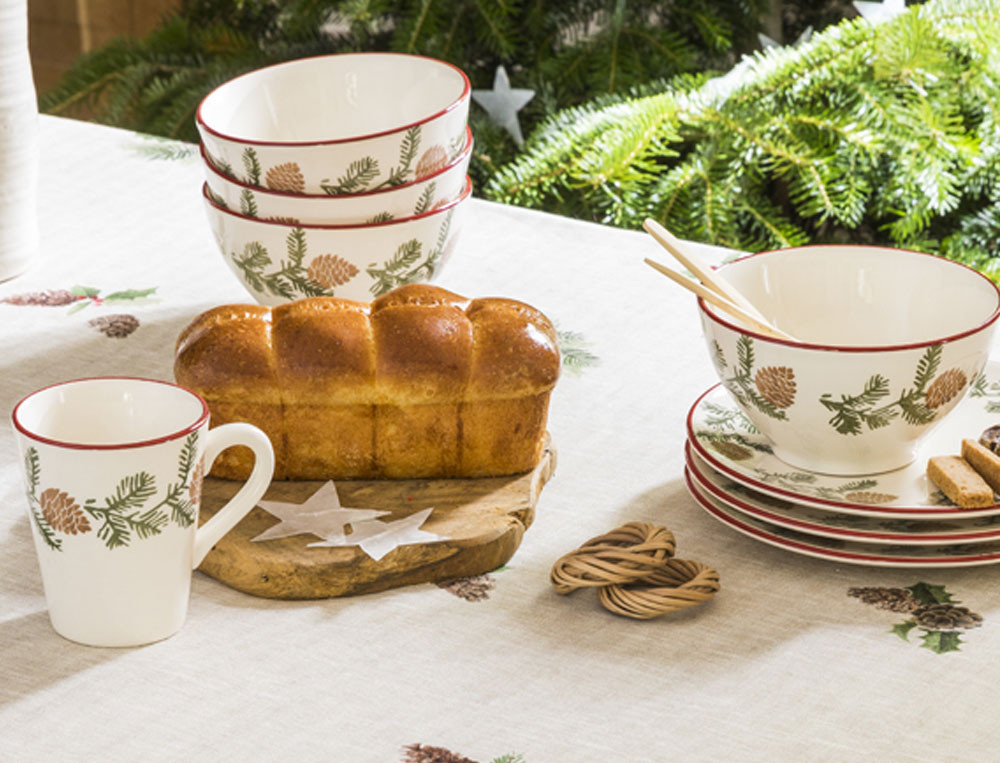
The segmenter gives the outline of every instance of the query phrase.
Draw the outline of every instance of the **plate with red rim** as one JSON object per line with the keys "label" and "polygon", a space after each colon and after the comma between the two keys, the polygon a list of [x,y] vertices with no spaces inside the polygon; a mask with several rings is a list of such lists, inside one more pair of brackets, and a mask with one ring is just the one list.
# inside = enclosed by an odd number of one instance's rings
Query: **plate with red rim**
{"label": "plate with red rim", "polygon": [[702,492],[736,510],[778,526],[800,531],[804,533],[865,543],[912,545],[935,545],[1000,541],[1000,515],[969,518],[964,517],[907,519],[898,517],[868,517],[814,508],[756,491],[717,472],[697,456],[688,443],[685,448],[686,464],[692,480]]}
{"label": "plate with red rim", "polygon": [[984,508],[966,509],[955,506],[925,475],[927,460],[934,455],[958,454],[964,438],[976,439],[987,428],[1000,422],[1000,363],[989,363],[981,375],[974,380],[966,397],[921,444],[914,462],[904,468],[876,475],[842,476],[817,473],[789,465],[774,455],[769,442],[739,409],[727,390],[720,383],[711,387],[696,400],[687,416],[687,435],[691,448],[707,464],[728,478],[766,494],[812,507],[871,517],[924,518],[968,518],[1000,515],[1000,503]]}
{"label": "plate with red rim", "polygon": [[940,568],[974,566],[1000,563],[1000,541],[976,544],[911,545],[889,544],[875,544],[811,535],[773,524],[734,509],[702,491],[686,467],[685,476],[688,489],[695,501],[709,514],[732,529],[755,540],[802,555],[848,564],[900,568]]}

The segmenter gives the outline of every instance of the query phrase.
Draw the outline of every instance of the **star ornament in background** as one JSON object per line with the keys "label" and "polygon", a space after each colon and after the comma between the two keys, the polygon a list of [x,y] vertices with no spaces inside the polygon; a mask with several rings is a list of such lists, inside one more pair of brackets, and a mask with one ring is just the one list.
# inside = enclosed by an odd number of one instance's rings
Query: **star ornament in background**
{"label": "star ornament in background", "polygon": [[871,23],[878,23],[884,21],[888,21],[906,11],[905,0],[884,0],[884,2],[875,2],[868,0],[856,0],[853,4],[856,10],[867,20]]}
{"label": "star ornament in background", "polygon": [[348,536],[336,535],[319,542],[309,543],[309,547],[325,547],[358,546],[373,560],[378,561],[388,553],[399,546],[442,541],[448,538],[419,529],[432,512],[434,508],[427,508],[400,519],[389,522],[370,520],[352,524],[352,533]]}
{"label": "star ornament in background", "polygon": [[259,501],[258,505],[281,521],[262,533],[251,539],[256,542],[288,537],[303,534],[313,534],[321,538],[345,537],[345,528],[349,523],[353,527],[364,522],[389,513],[385,511],[342,507],[334,482],[330,481],[322,486],[303,503],[299,504],[273,501]]}
{"label": "star ornament in background", "polygon": [[524,141],[516,113],[529,103],[535,95],[534,91],[527,89],[512,89],[505,69],[502,65],[497,68],[492,90],[472,90],[472,97],[474,101],[484,108],[491,120],[507,131],[511,135],[518,146],[522,146]]}

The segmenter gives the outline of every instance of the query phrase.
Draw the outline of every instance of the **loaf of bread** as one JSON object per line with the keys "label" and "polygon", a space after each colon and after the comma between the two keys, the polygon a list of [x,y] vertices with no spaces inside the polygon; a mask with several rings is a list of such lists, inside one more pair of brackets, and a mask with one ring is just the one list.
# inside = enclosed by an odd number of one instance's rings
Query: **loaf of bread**
{"label": "loaf of bread", "polygon": [[[542,313],[525,303],[499,298],[467,299],[432,285],[416,284],[397,288],[369,304],[329,297],[304,299],[272,308],[254,305],[226,305],[206,311],[185,327],[177,342],[174,371],[177,382],[203,396],[210,408],[212,425],[244,420],[259,427],[270,437],[276,456],[275,479],[350,479],[502,476],[527,471],[536,466],[542,451],[550,394],[558,378],[560,359],[554,327]],[[253,460],[248,448],[232,448],[217,458],[212,475],[240,480],[249,474]]]}

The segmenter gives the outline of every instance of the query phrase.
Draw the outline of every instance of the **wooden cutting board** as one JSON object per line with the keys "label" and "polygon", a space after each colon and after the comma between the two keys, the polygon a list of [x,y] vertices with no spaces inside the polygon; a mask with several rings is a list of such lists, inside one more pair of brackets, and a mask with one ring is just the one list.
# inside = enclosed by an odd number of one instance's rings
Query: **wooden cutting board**
{"label": "wooden cutting board", "polygon": [[[307,547],[319,539],[311,534],[253,542],[254,538],[280,521],[257,506],[209,552],[198,569],[235,589],[257,596],[282,599],[314,599],[373,592],[410,584],[432,582],[477,575],[496,569],[512,558],[533,518],[540,492],[555,470],[556,452],[548,446],[534,471],[510,477],[470,479],[357,481],[336,481],[336,488],[343,506],[391,511],[379,521],[392,521],[433,506],[433,511],[420,529],[448,538],[437,542],[398,546],[376,562],[358,547]],[[203,524],[236,493],[242,483],[208,477],[204,482],[200,520]],[[301,504],[326,483],[314,481],[274,481],[262,500]]]}

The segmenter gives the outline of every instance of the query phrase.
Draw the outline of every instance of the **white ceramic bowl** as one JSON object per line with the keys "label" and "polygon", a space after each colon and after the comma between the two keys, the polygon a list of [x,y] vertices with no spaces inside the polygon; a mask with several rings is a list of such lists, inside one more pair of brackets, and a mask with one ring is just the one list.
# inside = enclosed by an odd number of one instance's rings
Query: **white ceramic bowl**
{"label": "white ceramic bowl", "polygon": [[234,78],[213,89],[200,103],[195,119],[205,150],[218,168],[252,186],[303,194],[351,194],[398,185],[432,174],[465,146],[470,89],[468,77],[454,65],[425,57],[393,53],[352,53],[305,58],[262,68]]}
{"label": "white ceramic bowl", "polygon": [[1000,308],[1000,292],[990,280],[972,269],[937,256],[888,248],[832,245],[796,248],[750,255],[725,265],[719,271],[773,323],[801,341],[782,341],[755,332],[699,299],[703,330],[719,377],[752,423],[773,443],[774,454],[794,467],[830,474],[869,474],[893,470],[914,461],[917,443],[955,406],[978,377],[987,361]]}
{"label": "white ceramic bowl", "polygon": [[346,224],[369,223],[419,215],[452,201],[463,193],[473,146],[472,133],[468,130],[466,144],[461,153],[430,176],[402,185],[365,193],[346,195],[304,195],[256,188],[226,175],[212,164],[202,148],[202,157],[209,189],[216,204],[250,217],[266,220],[312,224]]}
{"label": "white ceramic bowl", "polygon": [[381,223],[352,225],[297,225],[248,217],[216,205],[209,196],[207,182],[203,187],[209,223],[226,263],[258,302],[272,306],[309,296],[333,296],[366,302],[399,285],[430,281],[439,273],[456,245],[466,204],[471,195],[471,181],[466,177],[466,187],[459,198],[433,211],[416,216]]}

